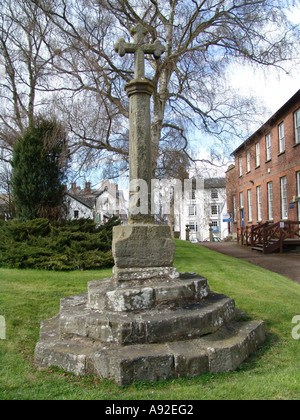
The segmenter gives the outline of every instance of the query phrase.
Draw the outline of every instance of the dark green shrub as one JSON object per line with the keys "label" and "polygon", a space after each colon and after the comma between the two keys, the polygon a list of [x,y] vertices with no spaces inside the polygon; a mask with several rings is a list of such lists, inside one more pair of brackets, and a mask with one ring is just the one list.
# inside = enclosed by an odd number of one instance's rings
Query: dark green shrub
{"label": "dark green shrub", "polygon": [[12,184],[14,201],[16,205],[18,218],[24,220],[31,220],[36,218],[45,217],[53,219],[59,219],[62,215],[62,205],[63,201],[65,177],[67,168],[67,153],[66,134],[61,124],[54,119],[46,119],[39,117],[31,124],[23,136],[18,139],[13,151],[12,168]]}
{"label": "dark green shrub", "polygon": [[118,218],[112,218],[106,225],[98,226],[92,221],[83,219],[79,220],[58,222],[45,219],[36,219],[24,222],[15,220],[0,223],[0,266],[5,266],[13,268],[30,268],[50,270],[80,270],[97,269],[105,267],[110,267],[114,264],[111,251],[112,239],[112,227],[119,224]]}

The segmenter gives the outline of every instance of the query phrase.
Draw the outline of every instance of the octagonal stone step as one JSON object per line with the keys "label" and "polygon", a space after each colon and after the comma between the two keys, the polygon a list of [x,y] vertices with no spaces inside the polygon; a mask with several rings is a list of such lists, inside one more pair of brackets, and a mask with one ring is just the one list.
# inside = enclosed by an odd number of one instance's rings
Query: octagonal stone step
{"label": "octagonal stone step", "polygon": [[130,288],[127,283],[125,288],[115,286],[113,279],[109,278],[103,280],[88,282],[88,305],[91,309],[103,311],[122,312],[130,311],[135,312],[166,307],[170,309],[198,303],[209,295],[209,286],[206,278],[192,273],[182,273],[178,279],[166,280],[150,280],[141,282],[137,285],[133,284]]}
{"label": "octagonal stone step", "polygon": [[123,347],[112,345],[106,345],[84,338],[62,339],[58,333],[58,316],[42,323],[40,337],[35,350],[35,363],[40,367],[56,366],[78,375],[94,375],[114,381],[118,384],[124,385],[140,381],[149,381],[185,377],[195,377],[207,372],[225,372],[235,370],[245,359],[262,345],[265,339],[265,329],[262,321],[232,322],[228,325],[223,327],[213,334],[198,339],[176,342],[169,342],[158,344],[146,344]]}
{"label": "octagonal stone step", "polygon": [[228,326],[222,328],[219,332],[206,337],[189,341],[172,342],[163,344],[137,345],[124,348],[104,349],[94,354],[94,364],[98,375],[112,380],[121,385],[142,381],[150,382],[165,379],[185,377],[195,377],[207,372],[217,373],[233,371],[251,354],[257,350],[263,343],[265,339],[264,325],[262,321],[249,321],[244,323],[233,322]]}
{"label": "octagonal stone step", "polygon": [[135,344],[158,343],[167,341],[190,340],[214,332],[224,325],[230,322],[235,317],[235,305],[234,300],[224,295],[214,293],[210,293],[206,299],[196,304],[174,310],[166,309],[154,309],[136,314],[132,312],[119,312],[97,311],[89,308],[86,295],[81,295],[75,298],[69,298],[62,300],[61,310],[59,319],[60,333],[63,337],[74,336],[88,337],[106,343],[115,343],[124,346]]}

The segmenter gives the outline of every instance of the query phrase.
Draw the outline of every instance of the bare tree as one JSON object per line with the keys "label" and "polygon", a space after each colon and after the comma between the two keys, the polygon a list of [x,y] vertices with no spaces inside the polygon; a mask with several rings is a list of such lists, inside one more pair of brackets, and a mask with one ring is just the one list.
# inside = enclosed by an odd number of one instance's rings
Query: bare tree
{"label": "bare tree", "polygon": [[[132,57],[119,58],[112,47],[120,35],[129,39],[129,29],[139,22],[148,29],[149,43],[158,37],[166,47],[166,53],[159,59],[148,57],[147,75],[154,81],[152,132],[153,165],[159,168],[163,165],[165,157],[173,146],[174,130],[180,138],[176,145],[189,157],[191,149],[188,140],[189,130],[196,129],[221,139],[234,135],[238,135],[253,118],[254,107],[249,98],[245,100],[236,93],[232,94],[226,82],[225,73],[227,66],[235,60],[249,62],[255,65],[281,67],[296,53],[299,39],[297,29],[288,21],[285,12],[290,3],[278,0],[84,0],[31,0],[32,4],[39,8],[55,27],[55,37],[44,37],[52,67],[56,73],[56,84],[50,89],[56,96],[56,107],[69,123],[73,152],[79,151],[82,163],[101,157],[106,159],[109,154],[126,157],[128,153],[128,99],[122,87],[133,78]],[[15,113],[25,111],[18,101]]]}
{"label": "bare tree", "polygon": [[[12,190],[12,183],[11,181],[12,177],[12,173],[10,165],[3,162],[0,166],[0,197],[1,205],[0,217],[6,215],[6,217],[15,217],[16,213],[15,205],[13,201]],[[1,214],[2,210],[2,216]]]}
{"label": "bare tree", "polygon": [[[36,113],[47,107],[49,83],[51,72],[51,62],[53,58],[49,53],[47,46],[47,40],[54,36],[54,26],[48,17],[30,0],[3,0],[1,4],[0,27],[0,51],[5,67],[4,75],[0,80],[0,94],[2,109],[0,116],[0,146],[2,150],[11,151],[18,138],[33,122]],[[2,157],[8,154],[2,153]]]}

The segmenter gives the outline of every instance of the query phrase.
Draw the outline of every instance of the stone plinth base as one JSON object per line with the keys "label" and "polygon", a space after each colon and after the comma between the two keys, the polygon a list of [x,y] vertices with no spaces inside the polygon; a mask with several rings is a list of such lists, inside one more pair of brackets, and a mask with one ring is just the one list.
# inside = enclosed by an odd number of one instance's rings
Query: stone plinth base
{"label": "stone plinth base", "polygon": [[233,299],[210,291],[207,279],[195,274],[184,273],[174,279],[150,278],[139,282],[131,281],[116,286],[116,279],[110,278],[88,283],[88,292],[61,300],[60,313],[55,317],[43,322],[41,326],[40,337],[35,350],[35,363],[41,367],[56,366],[78,375],[97,375],[123,385],[138,381],[153,381],[165,379],[197,376],[207,372],[219,372],[232,371],[262,344],[265,338],[264,326],[262,321],[237,322],[237,312]]}
{"label": "stone plinth base", "polygon": [[115,265],[113,271],[113,276],[117,282],[121,282],[135,280],[142,280],[154,278],[175,278],[179,276],[176,270],[173,266],[175,247],[171,234],[170,227],[151,224],[131,224],[133,225],[118,226],[113,228],[113,238],[112,249]]}

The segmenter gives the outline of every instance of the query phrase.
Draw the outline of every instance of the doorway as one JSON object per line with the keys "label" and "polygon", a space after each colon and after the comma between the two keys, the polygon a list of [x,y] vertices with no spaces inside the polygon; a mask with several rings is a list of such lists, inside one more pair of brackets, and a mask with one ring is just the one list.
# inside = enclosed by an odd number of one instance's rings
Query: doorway
{"label": "doorway", "polygon": [[241,227],[242,228],[244,228],[244,209],[241,209],[240,212]]}

